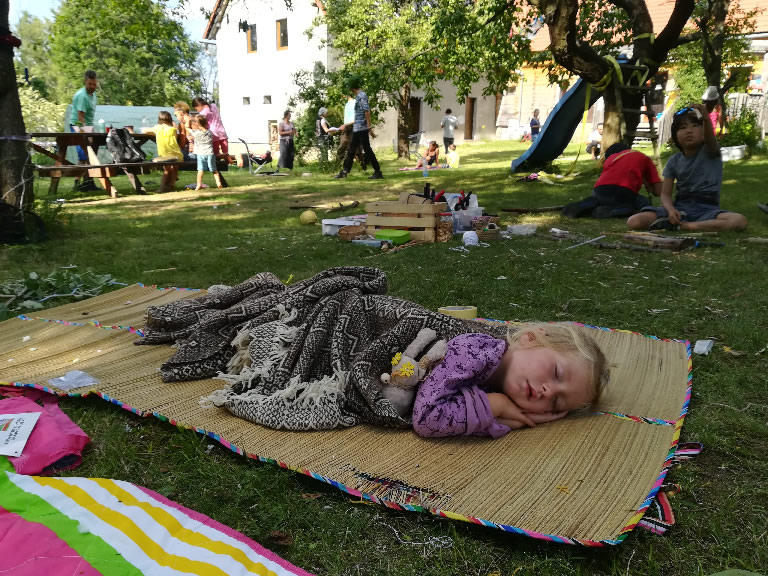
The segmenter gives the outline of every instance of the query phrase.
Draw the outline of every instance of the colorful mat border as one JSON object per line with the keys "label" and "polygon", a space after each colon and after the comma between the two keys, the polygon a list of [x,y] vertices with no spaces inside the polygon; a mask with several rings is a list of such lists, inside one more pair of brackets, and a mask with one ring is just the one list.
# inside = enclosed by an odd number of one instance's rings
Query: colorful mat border
{"label": "colorful mat border", "polygon": [[[156,412],[145,412],[98,391],[87,391],[83,393],[68,393],[60,394],[46,386],[13,382],[0,381],[0,385],[36,388],[52,394],[73,397],[86,397],[92,393],[107,401],[141,417],[154,417],[182,429],[189,429],[215,440],[228,449],[247,458],[274,465],[297,472],[328,484],[354,497],[397,510],[426,513],[439,517],[462,521],[529,537],[543,541],[591,547],[604,547],[617,545],[624,541],[641,520],[652,504],[664,483],[665,478],[673,463],[685,417],[687,413],[692,393],[692,348],[689,340],[665,339],[628,330],[608,328],[578,323],[573,323],[580,326],[609,332],[626,333],[665,342],[680,343],[685,345],[688,365],[686,394],[679,418],[673,423],[666,421],[659,421],[667,425],[674,424],[674,435],[662,468],[650,491],[638,509],[616,538],[596,541],[584,539],[577,539],[532,531],[435,508],[399,503],[365,493],[310,470],[273,459],[246,452],[219,435],[199,427],[186,425]],[[615,417],[640,423],[657,424],[638,417],[630,417],[616,413],[603,413]]]}

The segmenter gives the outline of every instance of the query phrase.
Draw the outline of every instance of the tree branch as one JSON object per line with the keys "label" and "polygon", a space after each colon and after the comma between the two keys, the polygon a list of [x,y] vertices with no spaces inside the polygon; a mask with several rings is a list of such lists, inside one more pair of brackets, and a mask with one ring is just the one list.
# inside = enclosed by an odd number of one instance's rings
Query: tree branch
{"label": "tree branch", "polygon": [[550,48],[555,62],[587,81],[593,83],[599,82],[606,73],[610,71],[610,66],[594,49],[577,36],[577,27],[576,23],[579,7],[577,2],[557,0],[538,0],[532,2],[545,17],[548,24],[551,44]]}
{"label": "tree branch", "polygon": [[675,43],[673,47],[677,47],[697,41],[702,39],[701,31],[681,36],[678,39]]}
{"label": "tree branch", "polygon": [[674,46],[693,11],[695,7],[695,0],[676,0],[673,11],[664,29],[657,36],[653,48],[653,59],[658,62],[665,60],[668,53]]}

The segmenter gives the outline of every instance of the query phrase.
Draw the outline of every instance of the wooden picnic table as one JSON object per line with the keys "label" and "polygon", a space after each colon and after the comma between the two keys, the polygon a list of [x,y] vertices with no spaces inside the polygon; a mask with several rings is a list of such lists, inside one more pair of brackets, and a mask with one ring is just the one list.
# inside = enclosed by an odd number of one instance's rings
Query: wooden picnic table
{"label": "wooden picnic table", "polygon": [[[56,166],[61,166],[59,170],[48,170],[51,180],[49,188],[49,196],[55,196],[57,192],[60,178],[64,176],[79,177],[86,171],[89,176],[97,178],[113,198],[117,198],[117,190],[110,181],[110,177],[123,173],[127,176],[132,186],[137,193],[144,193],[143,188],[136,174],[148,165],[155,169],[162,166],[162,163],[104,164],[100,161],[97,154],[99,147],[106,145],[107,134],[95,132],[39,132],[28,134],[30,148],[54,160]],[[86,150],[89,160],[89,165],[85,166],[74,164],[66,159],[67,149],[71,146],[81,146]],[[139,148],[148,141],[155,141],[155,135],[132,133],[132,137]],[[51,142],[55,140],[56,146],[55,153],[34,140]]]}

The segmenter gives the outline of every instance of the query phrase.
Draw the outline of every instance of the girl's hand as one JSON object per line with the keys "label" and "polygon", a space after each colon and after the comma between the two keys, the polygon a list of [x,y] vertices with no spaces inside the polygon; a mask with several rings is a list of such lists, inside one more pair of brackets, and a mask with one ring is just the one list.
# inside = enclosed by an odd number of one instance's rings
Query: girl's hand
{"label": "girl's hand", "polygon": [[[490,407],[493,415],[499,423],[509,425],[511,428],[516,429],[525,426],[535,427],[536,423],[534,419],[530,418],[531,415],[524,413],[507,395],[500,393],[487,393]],[[509,422],[513,422],[517,425],[512,426]]]}
{"label": "girl's hand", "polygon": [[[551,412],[543,413],[528,413],[525,415],[538,424],[551,422],[565,417],[568,413],[567,411],[555,413]],[[526,426],[522,422],[512,419],[497,418],[497,422],[508,426],[512,429],[518,429]]]}

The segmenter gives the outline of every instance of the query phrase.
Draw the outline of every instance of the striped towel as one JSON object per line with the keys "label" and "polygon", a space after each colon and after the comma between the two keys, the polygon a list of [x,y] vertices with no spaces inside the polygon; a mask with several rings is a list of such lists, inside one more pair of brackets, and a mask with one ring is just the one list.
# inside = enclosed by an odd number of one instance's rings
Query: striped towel
{"label": "striped towel", "polygon": [[15,474],[6,459],[0,457],[0,551],[0,574],[61,576],[130,575],[198,575],[225,576],[255,574],[262,576],[310,576],[308,572],[295,567],[242,534],[203,515],[181,506],[148,489],[124,481],[90,478],[49,478]]}

